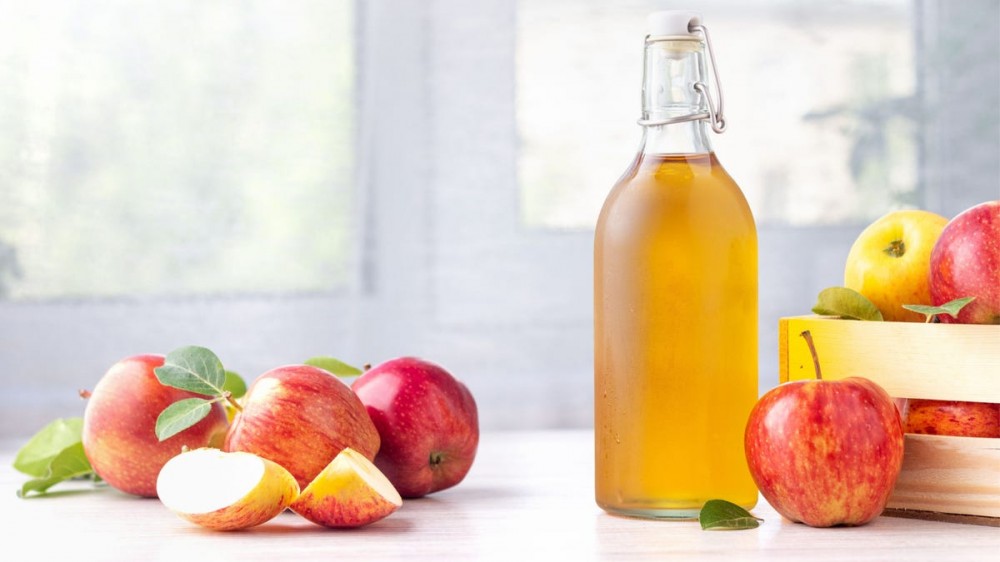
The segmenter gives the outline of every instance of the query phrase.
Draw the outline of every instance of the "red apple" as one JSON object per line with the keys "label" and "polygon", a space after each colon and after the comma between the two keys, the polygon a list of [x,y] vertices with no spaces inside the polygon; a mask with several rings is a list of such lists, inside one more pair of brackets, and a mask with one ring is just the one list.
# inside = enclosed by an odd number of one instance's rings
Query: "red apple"
{"label": "red apple", "polygon": [[289,365],[272,369],[255,380],[242,400],[242,411],[236,414],[225,440],[224,450],[249,452],[275,462],[289,470],[303,490],[345,448],[350,447],[371,460],[379,449],[379,434],[358,398],[344,382],[323,369],[306,365]]}
{"label": "red apple", "polygon": [[900,417],[894,402],[883,389],[872,381],[857,376],[834,381],[814,380],[786,382],[768,391],[752,409],[745,432],[745,451],[751,475],[762,494],[774,509],[789,520],[816,527],[863,525],[876,517],[884,510],[902,466],[904,438]]}
{"label": "red apple", "polygon": [[85,453],[96,474],[117,490],[140,496],[157,497],[156,484],[158,475],[163,466],[186,447],[191,449],[221,445],[228,424],[223,405],[215,403],[207,417],[188,429],[164,441],[159,441],[155,433],[156,420],[164,408],[181,399],[203,397],[193,393],[162,385],[154,374],[154,369],[163,365],[164,355],[141,355],[126,358],[113,365],[100,380],[89,397],[84,414],[82,441]]}
{"label": "red apple", "polygon": [[945,313],[938,316],[941,321],[947,323],[980,324],[1000,324],[1000,200],[981,203],[964,211],[948,222],[934,246],[930,256],[930,272],[929,279],[932,304],[938,306],[958,298],[976,297],[960,311],[956,319]]}
{"label": "red apple", "polygon": [[1000,437],[1000,404],[987,403],[912,399],[908,401],[905,429],[906,433],[978,437]]}
{"label": "red apple", "polygon": [[351,387],[365,405],[382,438],[382,446],[374,462],[404,498],[415,498],[456,485],[465,477],[473,462],[478,445],[479,435],[477,406],[468,388],[439,365],[414,357],[401,357],[383,363],[361,375]]}

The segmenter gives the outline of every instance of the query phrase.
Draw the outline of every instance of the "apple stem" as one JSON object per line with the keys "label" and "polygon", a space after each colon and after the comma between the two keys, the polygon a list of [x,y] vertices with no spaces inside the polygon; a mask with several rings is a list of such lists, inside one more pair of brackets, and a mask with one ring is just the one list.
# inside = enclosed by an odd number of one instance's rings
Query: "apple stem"
{"label": "apple stem", "polygon": [[806,341],[808,346],[813,360],[816,377],[817,380],[822,380],[822,376],[818,356],[811,334],[807,329],[800,334]]}
{"label": "apple stem", "polygon": [[883,251],[884,253],[892,257],[897,258],[902,257],[906,252],[906,248],[905,243],[901,240],[893,240]]}
{"label": "apple stem", "polygon": [[238,401],[234,399],[231,392],[225,390],[223,396],[228,402],[231,405],[235,408],[237,412],[242,412],[243,410],[242,406],[238,402]]}

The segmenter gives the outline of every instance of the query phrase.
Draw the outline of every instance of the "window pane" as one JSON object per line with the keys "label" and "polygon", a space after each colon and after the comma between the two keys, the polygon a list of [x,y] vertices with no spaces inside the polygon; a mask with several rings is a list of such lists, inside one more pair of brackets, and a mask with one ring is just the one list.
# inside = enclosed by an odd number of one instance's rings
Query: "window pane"
{"label": "window pane", "polygon": [[353,12],[350,0],[297,2],[93,1],[49,0],[31,3],[0,0],[0,175],[0,298],[19,300],[89,297],[328,291],[345,280],[349,243],[354,114]]}
{"label": "window pane", "polygon": [[[832,3],[804,3],[770,0],[747,2],[727,0],[699,4],[716,49],[724,91],[728,132],[711,137],[721,161],[745,192],[759,223],[805,225],[858,222],[874,218],[890,208],[915,205],[919,199],[917,164],[919,123],[912,4],[906,0],[860,0]],[[641,134],[635,122],[640,112],[642,45],[646,13],[660,9],[691,9],[682,3],[640,0],[611,4],[595,1],[548,0],[518,3],[517,115],[521,141],[519,164],[523,218],[529,225],[558,228],[592,228],[608,190],[631,161]]]}

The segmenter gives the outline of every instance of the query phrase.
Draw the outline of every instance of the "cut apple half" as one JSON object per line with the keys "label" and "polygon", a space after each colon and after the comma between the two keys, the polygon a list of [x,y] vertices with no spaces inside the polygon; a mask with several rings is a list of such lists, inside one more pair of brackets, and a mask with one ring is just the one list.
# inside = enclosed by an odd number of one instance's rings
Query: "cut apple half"
{"label": "cut apple half", "polygon": [[299,494],[299,487],[294,477],[282,466],[253,454],[242,452],[225,452],[215,449],[201,448],[177,455],[165,464],[157,479],[157,494],[163,504],[181,517],[206,528],[223,531],[243,529],[255,526],[274,518],[291,504]]}
{"label": "cut apple half", "polygon": [[361,454],[350,448],[344,448],[305,489],[291,505],[292,510],[314,523],[328,527],[341,528],[360,527],[382,519],[397,510],[402,504],[401,496],[390,482],[374,464]]}

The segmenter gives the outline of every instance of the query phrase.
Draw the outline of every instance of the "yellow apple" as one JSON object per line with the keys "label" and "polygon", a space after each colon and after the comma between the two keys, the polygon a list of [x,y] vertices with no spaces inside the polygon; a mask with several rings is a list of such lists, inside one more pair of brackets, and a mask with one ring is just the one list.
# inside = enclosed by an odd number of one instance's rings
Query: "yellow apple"
{"label": "yellow apple", "polygon": [[240,452],[223,452],[216,449],[202,448],[183,453],[169,460],[159,474],[157,481],[157,493],[163,504],[181,517],[206,528],[223,531],[249,528],[270,520],[287,508],[299,494],[299,486],[291,473],[278,464],[250,453]]}
{"label": "yellow apple", "polygon": [[930,266],[930,253],[949,219],[925,210],[901,210],[889,212],[864,229],[852,245],[846,261],[844,285],[862,294],[874,303],[887,321],[906,321],[921,322],[925,320],[924,315],[901,308],[903,304],[931,304],[929,284]]}
{"label": "yellow apple", "polygon": [[302,492],[292,504],[291,509],[312,522],[328,527],[360,527],[382,519],[397,510],[402,504],[401,496],[386,477],[364,456],[350,448],[344,448]]}

